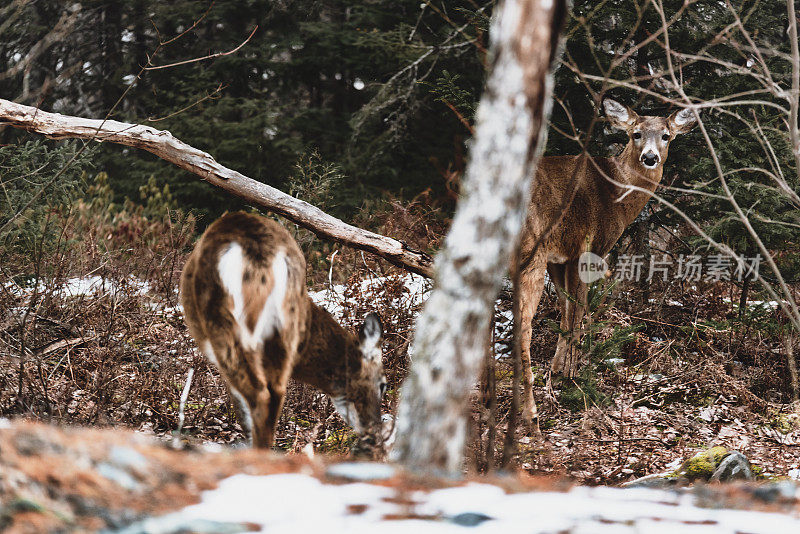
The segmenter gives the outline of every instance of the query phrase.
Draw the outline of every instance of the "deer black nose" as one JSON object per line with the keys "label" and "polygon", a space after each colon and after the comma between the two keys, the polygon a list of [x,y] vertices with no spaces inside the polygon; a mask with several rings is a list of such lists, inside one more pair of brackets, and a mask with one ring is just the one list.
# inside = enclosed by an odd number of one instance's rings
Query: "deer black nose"
{"label": "deer black nose", "polygon": [[652,152],[647,152],[641,156],[641,160],[646,167],[652,167],[656,165],[658,161],[658,155]]}

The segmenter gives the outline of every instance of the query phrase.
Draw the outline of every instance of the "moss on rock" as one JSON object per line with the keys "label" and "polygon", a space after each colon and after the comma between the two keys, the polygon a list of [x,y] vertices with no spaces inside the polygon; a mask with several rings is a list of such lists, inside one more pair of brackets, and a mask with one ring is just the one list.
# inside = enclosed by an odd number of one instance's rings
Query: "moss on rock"
{"label": "moss on rock", "polygon": [[712,475],[721,462],[730,452],[724,447],[720,446],[715,446],[698,453],[684,462],[680,468],[675,472],[677,476],[693,481],[701,479],[706,480],[710,479]]}

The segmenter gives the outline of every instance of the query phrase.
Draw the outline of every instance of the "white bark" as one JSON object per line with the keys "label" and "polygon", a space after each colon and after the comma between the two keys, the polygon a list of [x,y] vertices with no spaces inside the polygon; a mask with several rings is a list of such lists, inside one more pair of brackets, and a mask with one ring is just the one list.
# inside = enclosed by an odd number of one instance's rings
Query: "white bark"
{"label": "white bark", "polygon": [[116,143],[146,150],[157,156],[199,176],[208,182],[253,204],[280,215],[319,235],[380,256],[400,267],[425,276],[431,276],[431,258],[423,252],[412,249],[401,241],[357,228],[329,215],[318,208],[270,186],[247,177],[216,162],[212,156],[181,141],[168,132],[146,126],[109,120],[88,119],[46,112],[35,108],[0,99],[0,122],[16,127],[42,134],[52,139],[77,138]]}
{"label": "white bark", "polygon": [[452,474],[460,473],[466,436],[466,412],[469,408],[469,392],[475,383],[486,348],[493,305],[526,216],[531,183],[539,153],[544,144],[550,92],[550,65],[566,5],[560,0],[507,0],[499,8],[491,30],[493,65],[476,117],[476,135],[463,184],[463,192],[444,248],[437,257],[434,276],[435,286],[417,322],[415,338],[415,358],[403,389],[398,415],[398,440],[393,453],[394,458],[417,470],[434,470]]}

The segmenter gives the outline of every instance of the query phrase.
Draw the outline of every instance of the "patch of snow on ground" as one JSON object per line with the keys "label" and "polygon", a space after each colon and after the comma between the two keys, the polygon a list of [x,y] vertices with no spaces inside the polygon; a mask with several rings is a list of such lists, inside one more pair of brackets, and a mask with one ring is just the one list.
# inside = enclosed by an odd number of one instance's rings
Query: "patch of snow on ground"
{"label": "patch of snow on ground", "polygon": [[795,480],[800,481],[800,464],[793,469],[788,470],[788,477],[791,479]]}
{"label": "patch of snow on ground", "polygon": [[490,518],[471,527],[473,532],[483,532],[541,534],[559,532],[574,534],[626,534],[631,533],[712,534],[800,532],[800,518],[772,513],[695,507],[692,495],[658,490],[578,487],[566,493],[542,492],[508,494],[500,488],[489,484],[475,484],[427,492],[419,491],[402,494],[391,488],[363,483],[336,485],[323,483],[311,476],[300,474],[281,474],[262,476],[236,475],[223,481],[217,489],[205,492],[201,502],[174,514],[171,519],[183,522],[199,520],[238,523],[254,523],[269,533],[323,532],[371,533],[375,532],[460,533],[466,532],[459,520],[467,517]]}
{"label": "patch of snow on ground", "polygon": [[[323,290],[309,292],[309,296],[317,305],[322,307],[338,319],[342,318],[345,308],[355,307],[355,301],[348,296],[347,287],[342,284],[334,284]],[[422,276],[409,273],[402,276],[402,282],[405,289],[403,301],[404,306],[412,307],[421,305],[427,297],[431,287],[430,281]],[[389,280],[389,277],[371,277],[363,280],[358,284],[357,289],[360,293],[370,295],[379,295]]]}
{"label": "patch of snow on ground", "polygon": [[[149,282],[132,277],[120,281],[110,279],[95,275],[70,278],[56,285],[52,290],[52,295],[63,299],[99,294],[107,294],[124,293],[132,295],[146,295],[151,290]],[[3,285],[14,295],[21,296],[34,290],[32,286],[19,285],[11,280]],[[37,288],[38,293],[45,293],[49,289],[44,282],[40,281]]]}
{"label": "patch of snow on ground", "polygon": [[[767,308],[776,309],[780,306],[781,302],[772,300],[773,301],[757,300],[747,300],[747,308]],[[734,303],[731,299],[727,297],[723,297],[721,301],[728,303]],[[785,300],[783,304],[787,304]],[[738,306],[738,299],[736,303]]]}
{"label": "patch of snow on ground", "polygon": [[[347,308],[355,307],[356,303],[343,284],[335,284],[323,290],[312,291],[308,294],[314,302],[325,309],[334,316],[337,320],[341,320]],[[394,305],[421,310],[421,306],[429,295],[432,288],[432,281],[419,275],[408,273],[401,278],[405,290],[401,299],[395,299]],[[499,313],[495,325],[495,352],[498,358],[503,357],[509,353],[510,347],[507,341],[512,330],[513,320],[513,309],[500,309],[498,300],[496,309]],[[358,285],[356,291],[376,298],[381,295],[390,277],[372,277],[362,280]],[[413,357],[413,343],[408,346],[408,355]],[[509,289],[511,285],[507,277],[504,281],[504,288]],[[413,316],[416,322],[418,312]]]}

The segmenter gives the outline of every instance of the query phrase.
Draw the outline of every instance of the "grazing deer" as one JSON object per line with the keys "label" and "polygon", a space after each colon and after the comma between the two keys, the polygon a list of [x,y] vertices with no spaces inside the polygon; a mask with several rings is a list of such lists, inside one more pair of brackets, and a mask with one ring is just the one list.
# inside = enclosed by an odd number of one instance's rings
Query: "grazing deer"
{"label": "grazing deer", "polygon": [[235,402],[242,425],[255,447],[268,448],[273,445],[275,429],[283,404],[289,377],[316,387],[331,397],[337,410],[355,431],[373,440],[382,436],[380,407],[386,388],[381,356],[382,326],[376,314],[367,314],[358,339],[340,326],[329,313],[313,303],[306,291],[306,261],[296,242],[280,224],[260,216],[240,212],[227,214],[212,224],[201,237],[185,265],[181,279],[181,299],[188,328],[204,355],[217,366]]}
{"label": "grazing deer", "polygon": [[[543,291],[546,271],[559,290],[561,315],[560,334],[551,367],[552,372],[570,377],[576,374],[580,358],[576,329],[582,321],[587,297],[587,285],[579,278],[579,257],[586,251],[602,257],[607,254],[629,224],[638,216],[661,181],[669,144],[678,135],[689,131],[697,122],[691,109],[679,110],[668,117],[640,116],[626,106],[607,98],[602,104],[612,128],[627,131],[630,140],[620,156],[609,158],[591,158],[580,156],[558,156],[541,158],[534,182],[529,212],[516,256],[512,265],[518,285],[515,289],[515,320],[519,321],[521,360],[523,371],[523,416],[529,422],[536,417],[536,408],[533,398],[530,353],[533,319]],[[630,190],[627,185],[639,187],[647,192]]]}

